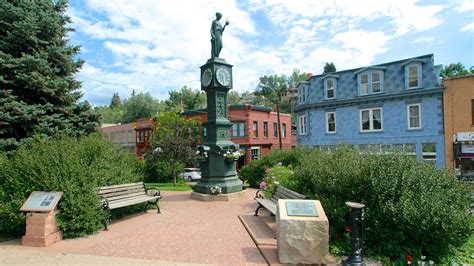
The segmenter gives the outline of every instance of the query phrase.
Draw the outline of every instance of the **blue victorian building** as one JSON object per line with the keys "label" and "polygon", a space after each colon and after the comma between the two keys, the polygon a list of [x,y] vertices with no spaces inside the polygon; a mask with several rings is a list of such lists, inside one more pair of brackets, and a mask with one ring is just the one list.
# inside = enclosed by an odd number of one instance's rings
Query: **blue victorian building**
{"label": "blue victorian building", "polygon": [[298,103],[295,109],[297,117],[297,144],[331,150],[336,144],[350,144],[361,152],[382,153],[397,151],[413,155],[420,159],[433,162],[440,168],[445,166],[445,155],[443,121],[443,91],[438,77],[442,66],[434,66],[434,58],[432,54],[381,64],[360,68],[313,76],[306,81],[298,84]]}

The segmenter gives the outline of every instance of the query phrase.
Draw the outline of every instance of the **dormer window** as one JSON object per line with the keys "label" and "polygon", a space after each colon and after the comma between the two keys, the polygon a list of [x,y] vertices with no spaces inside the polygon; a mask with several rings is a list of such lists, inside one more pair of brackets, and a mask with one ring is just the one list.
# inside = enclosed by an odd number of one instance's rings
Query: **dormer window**
{"label": "dormer window", "polygon": [[331,99],[335,98],[335,80],[333,79],[327,79],[325,82],[326,99]]}
{"label": "dormer window", "polygon": [[415,88],[419,87],[419,64],[412,64],[407,67],[408,77],[408,88]]}
{"label": "dormer window", "polygon": [[306,89],[305,87],[302,87],[298,88],[298,102],[299,104],[307,102],[306,101]]}
{"label": "dormer window", "polygon": [[363,95],[374,94],[380,93],[383,89],[383,72],[381,71],[373,71],[367,73],[359,74],[359,95]]}

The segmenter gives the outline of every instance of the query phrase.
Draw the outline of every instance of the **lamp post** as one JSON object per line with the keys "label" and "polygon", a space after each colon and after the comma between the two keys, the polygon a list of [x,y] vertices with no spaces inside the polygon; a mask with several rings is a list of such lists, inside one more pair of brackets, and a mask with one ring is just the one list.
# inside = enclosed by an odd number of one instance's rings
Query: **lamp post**
{"label": "lamp post", "polygon": [[362,235],[362,209],[366,206],[362,204],[354,202],[348,202],[344,203],[351,209],[351,239],[350,241],[351,253],[347,260],[346,260],[344,264],[354,266],[361,266],[366,264],[363,257],[361,244],[360,242]]}

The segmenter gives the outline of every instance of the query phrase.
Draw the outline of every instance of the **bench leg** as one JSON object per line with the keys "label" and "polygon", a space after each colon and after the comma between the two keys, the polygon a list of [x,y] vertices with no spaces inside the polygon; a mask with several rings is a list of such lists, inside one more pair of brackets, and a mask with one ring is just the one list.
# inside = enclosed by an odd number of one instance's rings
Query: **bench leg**
{"label": "bench leg", "polygon": [[160,199],[157,199],[154,203],[157,208],[157,214],[161,214],[160,208],[158,203]]}
{"label": "bench leg", "polygon": [[105,218],[103,222],[104,224],[104,231],[109,231],[108,228],[107,224],[107,220]]}
{"label": "bench leg", "polygon": [[261,209],[263,207],[260,203],[256,210],[254,216],[258,216],[258,212],[260,208]]}
{"label": "bench leg", "polygon": [[148,209],[149,202],[147,202],[144,209],[144,212],[147,212],[147,207]]}

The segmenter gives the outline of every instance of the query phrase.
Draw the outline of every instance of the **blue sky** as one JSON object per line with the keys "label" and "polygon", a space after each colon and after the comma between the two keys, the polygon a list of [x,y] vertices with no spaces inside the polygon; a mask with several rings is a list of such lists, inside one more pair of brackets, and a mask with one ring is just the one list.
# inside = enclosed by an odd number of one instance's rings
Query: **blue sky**
{"label": "blue sky", "polygon": [[406,0],[390,1],[340,0],[326,1],[304,0],[248,0],[244,1],[222,0],[209,1],[201,0],[148,0],[71,0],[68,14],[73,20],[72,26],[76,31],[70,34],[70,43],[82,46],[80,57],[87,62],[76,76],[82,83],[83,98],[95,105],[109,104],[113,93],[117,91],[122,99],[129,97],[132,91],[149,92],[159,100],[167,99],[169,91],[178,90],[185,85],[200,90],[199,67],[210,58],[210,25],[218,10],[230,23],[223,35],[224,47],[220,55],[233,65],[234,89],[241,92],[254,90],[260,76],[268,74],[290,74],[294,68],[314,74],[321,74],[325,62],[334,62],[338,70],[361,67],[433,53],[436,64],[462,63],[468,68],[474,64],[474,4],[473,0],[461,1],[422,1]]}

